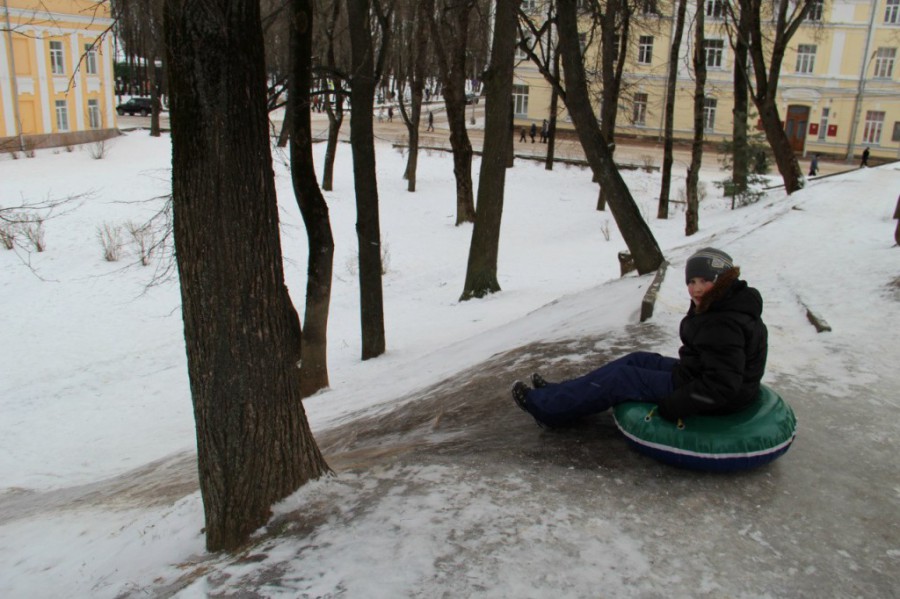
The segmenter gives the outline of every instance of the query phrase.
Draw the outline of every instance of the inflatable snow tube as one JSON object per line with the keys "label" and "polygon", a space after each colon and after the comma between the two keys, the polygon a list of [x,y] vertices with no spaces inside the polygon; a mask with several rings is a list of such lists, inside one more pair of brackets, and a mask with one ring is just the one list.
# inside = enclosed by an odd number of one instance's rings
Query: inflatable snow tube
{"label": "inflatable snow tube", "polygon": [[615,424],[638,451],[669,464],[690,469],[725,472],[755,468],[775,460],[788,450],[796,435],[796,418],[790,406],[776,393],[767,387],[760,385],[760,400],[741,412],[719,416],[691,416],[674,424],[659,416],[656,405],[649,403],[627,402],[614,407]]}

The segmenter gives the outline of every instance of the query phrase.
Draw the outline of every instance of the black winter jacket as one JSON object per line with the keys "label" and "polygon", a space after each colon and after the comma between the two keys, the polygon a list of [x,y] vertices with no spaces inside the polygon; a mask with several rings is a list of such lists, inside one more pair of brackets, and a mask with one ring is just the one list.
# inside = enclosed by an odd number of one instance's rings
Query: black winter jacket
{"label": "black winter jacket", "polygon": [[671,420],[695,414],[725,414],[740,411],[758,398],[760,380],[764,373],[767,355],[767,329],[761,318],[763,303],[760,293],[739,279],[740,270],[735,267],[719,276],[714,286],[703,297],[699,305],[692,304],[680,327],[682,346],[679,350],[679,361],[673,372],[674,393],[659,403],[660,415]]}

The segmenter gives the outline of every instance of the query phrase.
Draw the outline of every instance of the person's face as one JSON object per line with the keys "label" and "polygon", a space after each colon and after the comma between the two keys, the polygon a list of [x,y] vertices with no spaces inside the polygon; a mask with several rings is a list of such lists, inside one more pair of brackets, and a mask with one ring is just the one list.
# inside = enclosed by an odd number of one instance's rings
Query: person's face
{"label": "person's face", "polygon": [[698,305],[701,299],[714,285],[714,283],[701,277],[693,277],[687,284],[689,294],[694,304]]}

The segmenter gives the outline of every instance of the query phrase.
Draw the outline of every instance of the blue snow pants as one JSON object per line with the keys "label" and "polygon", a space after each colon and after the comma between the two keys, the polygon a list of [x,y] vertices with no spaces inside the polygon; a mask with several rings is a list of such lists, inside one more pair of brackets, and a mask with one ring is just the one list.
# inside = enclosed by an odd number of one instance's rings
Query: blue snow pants
{"label": "blue snow pants", "polygon": [[542,388],[530,390],[527,395],[525,404],[531,414],[540,421],[551,426],[560,426],[587,415],[598,413],[625,401],[642,401],[655,402],[668,396],[673,392],[672,370],[677,363],[677,359],[650,352],[633,352],[576,379],[550,384]]}

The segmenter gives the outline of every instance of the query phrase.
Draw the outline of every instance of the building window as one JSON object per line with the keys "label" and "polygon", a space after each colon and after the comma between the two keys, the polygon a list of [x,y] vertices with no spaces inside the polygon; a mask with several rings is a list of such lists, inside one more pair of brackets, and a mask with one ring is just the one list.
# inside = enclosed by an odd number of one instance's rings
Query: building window
{"label": "building window", "polygon": [[896,48],[878,48],[875,57],[875,64],[874,77],[879,78],[891,78],[892,76],[894,63],[896,55]]}
{"label": "building window", "polygon": [[639,46],[638,63],[648,65],[652,63],[653,40],[654,40],[653,36],[640,36],[639,41]]}
{"label": "building window", "polygon": [[887,24],[897,24],[900,20],[900,0],[887,0],[886,5],[884,21]]}
{"label": "building window", "polygon": [[537,9],[539,4],[538,0],[524,0],[521,5],[522,10],[528,13],[535,13]]}
{"label": "building window", "polygon": [[50,49],[51,72],[55,75],[65,75],[65,68],[63,43],[58,41],[50,41],[49,45]]}
{"label": "building window", "polygon": [[525,85],[513,85],[514,114],[517,116],[527,116],[528,112],[528,103],[529,87]]}
{"label": "building window", "polygon": [[713,98],[704,98],[703,115],[703,127],[704,131],[711,132],[715,130],[715,119],[717,103],[717,100]]}
{"label": "building window", "polygon": [[867,111],[863,136],[863,143],[874,144],[879,144],[884,122],[885,112],[881,111]]}
{"label": "building window", "polygon": [[57,127],[58,131],[69,131],[67,104],[65,100],[57,100],[55,103]]}
{"label": "building window", "polygon": [[814,69],[816,50],[816,45],[810,44],[799,44],[798,49],[796,67],[796,72],[809,74],[813,73]]}
{"label": "building window", "polygon": [[712,19],[723,19],[725,16],[725,4],[724,0],[706,0],[706,16]]}
{"label": "building window", "polygon": [[101,129],[101,116],[99,104],[99,100],[95,99],[89,99],[87,104],[88,106],[88,110],[89,124],[91,129]]}
{"label": "building window", "polygon": [[724,40],[718,39],[707,39],[703,41],[703,46],[706,57],[706,66],[709,68],[721,68],[723,64]]}
{"label": "building window", "polygon": [[633,103],[633,123],[636,125],[642,126],[646,124],[646,115],[648,99],[648,94],[644,93],[635,93]]}
{"label": "building window", "polygon": [[641,9],[643,15],[654,15],[659,14],[657,3],[657,0],[642,0]]}
{"label": "building window", "polygon": [[85,44],[84,49],[84,61],[86,73],[90,75],[97,75],[98,73],[97,52],[93,44]]}
{"label": "building window", "polygon": [[830,107],[823,107],[822,109],[819,127],[818,138],[819,141],[826,141],[826,134],[828,125],[828,121],[830,113]]}
{"label": "building window", "polygon": [[824,0],[813,0],[810,6],[809,10],[807,14],[807,20],[811,22],[820,22],[823,20],[824,4]]}
{"label": "building window", "polygon": [[579,33],[579,45],[582,57],[583,55],[584,57],[587,46],[587,33]]}

